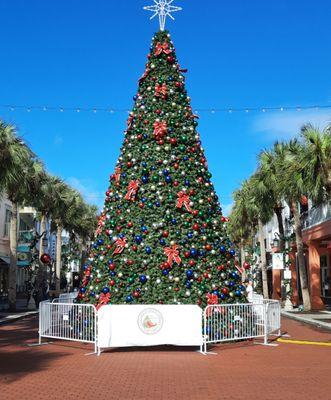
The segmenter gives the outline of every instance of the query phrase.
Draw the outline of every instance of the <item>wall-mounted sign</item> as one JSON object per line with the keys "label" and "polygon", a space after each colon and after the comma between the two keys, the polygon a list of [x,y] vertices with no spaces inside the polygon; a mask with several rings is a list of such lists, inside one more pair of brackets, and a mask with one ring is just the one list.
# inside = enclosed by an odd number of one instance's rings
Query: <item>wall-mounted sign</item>
{"label": "wall-mounted sign", "polygon": [[25,245],[19,245],[17,248],[17,266],[25,267],[30,265],[31,259],[32,259],[31,250],[29,246]]}
{"label": "wall-mounted sign", "polygon": [[276,270],[280,270],[284,269],[284,264],[283,253],[273,253],[272,256],[272,269]]}

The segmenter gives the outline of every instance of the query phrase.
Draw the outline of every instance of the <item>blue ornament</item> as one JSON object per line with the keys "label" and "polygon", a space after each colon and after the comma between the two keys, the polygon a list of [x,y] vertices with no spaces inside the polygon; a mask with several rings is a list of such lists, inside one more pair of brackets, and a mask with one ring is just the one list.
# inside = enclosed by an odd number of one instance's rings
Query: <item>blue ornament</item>
{"label": "blue ornament", "polygon": [[146,140],[148,136],[145,132],[143,135],[144,140],[145,138]]}
{"label": "blue ornament", "polygon": [[144,196],[141,200],[144,204],[147,200]]}
{"label": "blue ornament", "polygon": [[143,176],[142,178],[142,182],[145,184],[148,183],[148,177],[147,176]]}
{"label": "blue ornament", "polygon": [[163,271],[162,269],[162,274],[165,276],[169,275],[169,269],[164,269]]}
{"label": "blue ornament", "polygon": [[115,271],[111,271],[110,274],[112,277],[116,276],[116,272]]}
{"label": "blue ornament", "polygon": [[171,220],[172,224],[175,225],[177,224],[177,220],[175,218]]}
{"label": "blue ornament", "polygon": [[188,156],[184,156],[183,159],[184,161],[188,161],[189,157]]}
{"label": "blue ornament", "polygon": [[95,292],[93,291],[91,291],[90,294],[91,297],[95,297]]}
{"label": "blue ornament", "polygon": [[147,163],[146,162],[142,162],[142,166],[145,167],[147,166]]}
{"label": "blue ornament", "polygon": [[190,240],[193,236],[193,233],[191,232],[190,231],[187,235],[187,236]]}
{"label": "blue ornament", "polygon": [[235,256],[236,252],[235,254],[235,250],[231,249],[230,251],[230,255],[233,256]]}
{"label": "blue ornament", "polygon": [[135,237],[136,244],[137,242],[138,244],[142,242],[142,236],[138,235]]}
{"label": "blue ornament", "polygon": [[109,293],[109,289],[110,288],[106,287],[102,289],[102,292],[105,294]]}
{"label": "blue ornament", "polygon": [[147,277],[145,275],[141,275],[139,278],[140,282],[144,284],[145,283],[147,282]]}
{"label": "blue ornament", "polygon": [[236,284],[232,281],[230,281],[229,284],[230,287],[232,287]]}
{"label": "blue ornament", "polygon": [[128,302],[129,303],[133,301],[133,299],[131,295],[128,295],[126,298],[126,302]]}
{"label": "blue ornament", "polygon": [[204,257],[206,255],[206,251],[204,250],[199,250],[198,252],[199,256]]}
{"label": "blue ornament", "polygon": [[125,236],[125,235],[121,233],[122,234],[119,234],[120,239],[121,238],[124,238]]}
{"label": "blue ornament", "polygon": [[80,288],[80,292],[83,293],[87,292],[86,291],[86,289],[87,288],[84,287]]}
{"label": "blue ornament", "polygon": [[170,175],[166,176],[165,181],[166,179],[166,183],[170,184],[172,181],[171,177],[169,176]]}
{"label": "blue ornament", "polygon": [[127,174],[128,173],[124,172],[120,175],[124,178],[126,178]]}
{"label": "blue ornament", "polygon": [[196,257],[198,255],[198,251],[194,248],[193,247],[190,251],[191,258],[192,257]]}
{"label": "blue ornament", "polygon": [[225,246],[221,245],[223,246],[220,246],[219,250],[220,248],[220,252],[224,253],[226,250]]}
{"label": "blue ornament", "polygon": [[149,229],[145,226],[142,226],[141,229],[142,232],[145,232]]}
{"label": "blue ornament", "polygon": [[236,296],[240,296],[241,294],[242,293],[238,290],[236,290],[235,293]]}
{"label": "blue ornament", "polygon": [[190,181],[187,179],[186,178],[184,182],[186,187],[187,185],[189,188],[190,184]]}
{"label": "blue ornament", "polygon": [[212,293],[218,296],[219,296],[219,291],[217,290],[213,290],[213,292]]}
{"label": "blue ornament", "polygon": [[163,246],[167,243],[166,242],[164,238],[161,238],[160,241],[159,241],[162,246]]}
{"label": "blue ornament", "polygon": [[190,289],[191,287],[191,282],[188,281],[187,280],[185,285],[187,289]]}
{"label": "blue ornament", "polygon": [[220,295],[220,297],[223,301],[226,297],[223,293]]}
{"label": "blue ornament", "polygon": [[147,254],[151,254],[152,251],[150,247],[146,247],[146,249],[145,250]]}
{"label": "blue ornament", "polygon": [[186,273],[187,278],[190,279],[194,276],[194,274],[193,270],[187,270]]}
{"label": "blue ornament", "polygon": [[170,171],[166,169],[164,170],[163,171],[164,176],[168,176],[170,173]]}
{"label": "blue ornament", "polygon": [[158,200],[155,204],[156,207],[160,207],[161,205],[159,201]]}

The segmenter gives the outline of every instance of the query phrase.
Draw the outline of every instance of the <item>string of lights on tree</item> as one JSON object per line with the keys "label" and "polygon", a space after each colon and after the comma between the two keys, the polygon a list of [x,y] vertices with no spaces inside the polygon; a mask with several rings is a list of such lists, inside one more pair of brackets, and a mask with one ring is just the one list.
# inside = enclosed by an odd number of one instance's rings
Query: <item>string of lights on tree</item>
{"label": "string of lights on tree", "polygon": [[[317,111],[325,109],[331,109],[331,105],[321,104],[316,105],[298,106],[277,106],[255,107],[226,107],[216,108],[218,107],[210,108],[195,108],[194,111],[196,114],[203,113],[209,113],[213,114],[220,113],[245,113],[260,112],[264,113],[269,112],[285,112],[294,111],[298,112],[302,111],[313,110]],[[107,113],[111,114],[124,112],[129,113],[131,110],[127,108],[97,107],[70,107],[48,106],[18,105],[12,105],[0,105],[0,108],[8,110],[12,112],[18,111],[31,112],[35,111],[50,112],[58,112],[62,113],[66,112],[85,113],[90,113],[94,114],[101,113]]]}

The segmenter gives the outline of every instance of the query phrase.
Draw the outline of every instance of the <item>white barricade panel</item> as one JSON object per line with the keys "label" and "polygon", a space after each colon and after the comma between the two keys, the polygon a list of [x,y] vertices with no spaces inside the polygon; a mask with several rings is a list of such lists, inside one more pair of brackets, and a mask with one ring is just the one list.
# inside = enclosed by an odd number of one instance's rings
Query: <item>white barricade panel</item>
{"label": "white barricade panel", "polygon": [[101,308],[98,312],[98,348],[118,347],[141,346],[167,345],[190,346],[201,346],[203,341],[202,336],[202,312],[201,308],[195,305],[108,305]]}

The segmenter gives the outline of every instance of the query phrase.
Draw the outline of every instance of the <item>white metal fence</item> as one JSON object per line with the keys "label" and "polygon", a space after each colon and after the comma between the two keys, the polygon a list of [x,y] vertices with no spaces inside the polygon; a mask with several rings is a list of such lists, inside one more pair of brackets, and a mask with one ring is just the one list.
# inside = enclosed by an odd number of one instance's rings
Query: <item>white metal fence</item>
{"label": "white metal fence", "polygon": [[63,293],[59,295],[59,298],[56,298],[51,302],[56,303],[70,303],[68,304],[74,303],[75,299],[77,298],[78,292],[72,292],[70,293]]}
{"label": "white metal fence", "polygon": [[211,344],[256,338],[263,338],[263,343],[268,345],[268,335],[280,330],[280,303],[275,300],[264,300],[263,302],[240,304],[230,304],[210,305],[205,308],[203,319],[203,335],[204,353],[207,353],[207,345]]}
{"label": "white metal fence", "polygon": [[[263,344],[268,344],[268,336],[276,331],[280,332],[281,325],[280,316],[280,303],[275,300],[260,300],[253,303],[241,304],[226,304],[210,305],[205,308],[203,315],[203,353],[207,353],[207,345],[212,344],[256,338],[263,338]],[[90,304],[75,304],[70,297],[66,297],[68,302],[53,302],[45,301],[40,303],[39,312],[39,345],[42,341],[42,338],[57,339],[89,343],[94,344],[94,352],[98,354],[98,325],[96,308]]]}
{"label": "white metal fence", "polygon": [[48,338],[82,342],[89,343],[93,343],[95,352],[97,352],[97,314],[94,305],[86,304],[61,303],[44,301],[40,303],[39,310],[39,344],[41,344],[42,338]]}

